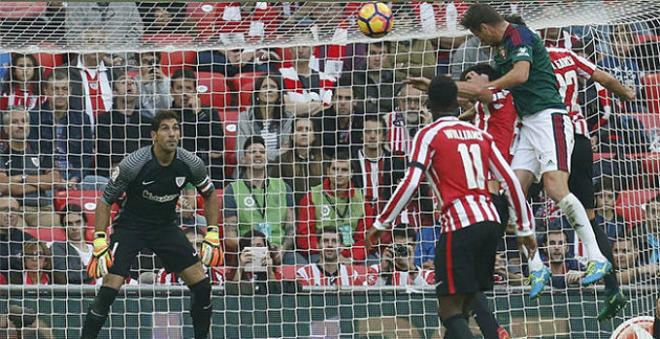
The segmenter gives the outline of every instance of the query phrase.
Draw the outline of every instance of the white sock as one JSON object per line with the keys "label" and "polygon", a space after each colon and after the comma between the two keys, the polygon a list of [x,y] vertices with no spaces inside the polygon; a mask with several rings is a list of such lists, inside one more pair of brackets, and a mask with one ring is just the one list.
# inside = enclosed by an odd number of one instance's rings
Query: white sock
{"label": "white sock", "polygon": [[541,257],[538,250],[535,253],[533,258],[528,258],[528,262],[529,272],[533,272],[538,271],[543,269],[544,265],[541,259]]}
{"label": "white sock", "polygon": [[587,253],[588,259],[602,262],[607,260],[600,251],[596,239],[585,209],[578,200],[571,192],[558,203],[559,207],[568,220],[580,239],[584,244]]}

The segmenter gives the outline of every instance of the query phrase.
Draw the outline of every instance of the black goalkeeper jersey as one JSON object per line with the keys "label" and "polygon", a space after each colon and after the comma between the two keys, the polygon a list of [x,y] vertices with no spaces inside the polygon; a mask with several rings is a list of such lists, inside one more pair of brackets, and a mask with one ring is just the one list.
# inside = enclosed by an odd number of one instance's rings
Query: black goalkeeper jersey
{"label": "black goalkeeper jersey", "polygon": [[122,160],[118,167],[114,168],[111,173],[111,180],[103,194],[103,201],[109,205],[116,202],[121,202],[121,209],[114,223],[115,227],[139,228],[177,225],[176,220],[176,205],[182,189],[189,181],[201,192],[213,190],[213,186],[207,174],[207,168],[201,159],[192,153],[182,148],[177,148],[176,157],[170,165],[162,166],[155,157],[151,145],[139,149]]}

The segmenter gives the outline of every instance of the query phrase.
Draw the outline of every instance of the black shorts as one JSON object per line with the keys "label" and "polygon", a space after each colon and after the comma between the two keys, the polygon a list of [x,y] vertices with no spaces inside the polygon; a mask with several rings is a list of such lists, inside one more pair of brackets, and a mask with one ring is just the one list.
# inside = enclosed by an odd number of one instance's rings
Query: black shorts
{"label": "black shorts", "polygon": [[590,141],[586,136],[575,134],[575,143],[571,158],[571,167],[569,179],[569,189],[578,199],[586,209],[593,209],[595,206],[593,181],[593,154]]}
{"label": "black shorts", "polygon": [[496,249],[501,237],[501,229],[499,223],[488,221],[475,224],[453,232],[442,233],[436,247],[435,262],[435,269],[436,291],[438,296],[446,296],[460,294],[469,294],[483,291],[492,290]]}
{"label": "black shorts", "polygon": [[178,227],[167,227],[161,229],[143,230],[139,230],[131,228],[116,228],[111,236],[110,249],[115,248],[114,252],[114,263],[109,269],[109,273],[115,274],[125,277],[129,275],[131,266],[137,254],[142,250],[147,248],[153,251],[161,260],[165,268],[169,272],[179,273],[199,261],[197,253],[184,234]]}

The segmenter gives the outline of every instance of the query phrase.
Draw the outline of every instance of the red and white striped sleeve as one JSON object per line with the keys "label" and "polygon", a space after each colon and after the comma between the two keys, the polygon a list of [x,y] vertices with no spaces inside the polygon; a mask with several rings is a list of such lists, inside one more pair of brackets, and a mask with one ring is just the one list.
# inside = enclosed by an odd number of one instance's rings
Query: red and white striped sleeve
{"label": "red and white striped sleeve", "polygon": [[373,225],[373,227],[379,230],[383,230],[387,229],[407,205],[414,193],[417,189],[425,172],[429,165],[433,152],[430,148],[430,144],[438,130],[432,127],[436,124],[432,124],[419,131],[415,137],[409,163],[409,167],[405,176],[386,205],[383,211],[377,218]]}
{"label": "red and white striped sleeve", "polygon": [[578,75],[584,78],[590,78],[594,72],[597,68],[597,66],[586,58],[580,56],[573,51],[567,50],[567,52],[571,57],[575,63],[578,71]]}
{"label": "red and white striped sleeve", "polygon": [[517,223],[516,232],[518,236],[525,236],[533,234],[533,220],[532,211],[528,208],[522,188],[512,169],[509,166],[507,162],[497,148],[494,142],[491,142],[491,151],[489,155],[489,170],[501,184],[505,190],[509,203],[515,208],[517,219]]}

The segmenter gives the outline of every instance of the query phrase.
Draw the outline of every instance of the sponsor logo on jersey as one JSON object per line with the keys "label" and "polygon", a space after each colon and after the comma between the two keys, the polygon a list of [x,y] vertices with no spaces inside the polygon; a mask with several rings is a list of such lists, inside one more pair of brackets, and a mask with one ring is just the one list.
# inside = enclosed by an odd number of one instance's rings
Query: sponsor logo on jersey
{"label": "sponsor logo on jersey", "polygon": [[147,190],[143,190],[142,196],[146,199],[160,203],[163,203],[178,199],[178,198],[180,194],[179,193],[161,196],[153,194],[153,193]]}
{"label": "sponsor logo on jersey", "polygon": [[31,160],[32,163],[35,167],[39,167],[40,165],[40,161],[38,157],[32,157]]}
{"label": "sponsor logo on jersey", "polygon": [[614,330],[610,339],[653,339],[652,332],[653,328],[654,318],[650,316],[640,316],[638,317],[632,318],[624,322],[620,325]]}
{"label": "sponsor logo on jersey", "polygon": [[179,188],[182,187],[185,182],[186,178],[187,177],[176,177],[175,180],[176,183]]}
{"label": "sponsor logo on jersey", "polygon": [[520,47],[517,51],[516,56],[519,57],[528,57],[530,56],[528,51],[527,48],[523,47]]}

